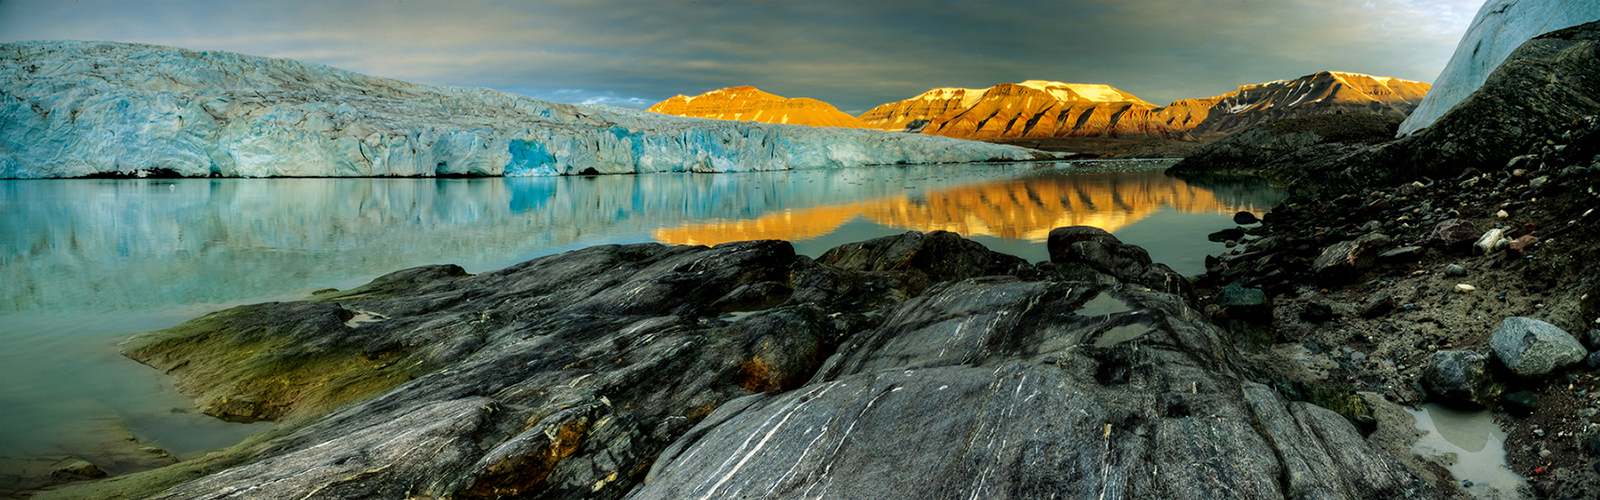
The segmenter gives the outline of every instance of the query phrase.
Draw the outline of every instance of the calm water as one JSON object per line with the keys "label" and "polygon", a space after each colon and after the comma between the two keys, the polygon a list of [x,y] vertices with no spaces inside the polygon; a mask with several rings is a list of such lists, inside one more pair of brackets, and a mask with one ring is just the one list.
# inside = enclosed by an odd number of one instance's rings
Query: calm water
{"label": "calm water", "polygon": [[21,462],[74,455],[92,459],[106,453],[105,442],[129,433],[187,458],[229,445],[261,427],[222,423],[197,414],[160,373],[116,355],[116,343],[137,332],[170,326],[203,313],[242,303],[300,298],[317,288],[348,288],[397,269],[432,263],[456,263],[475,273],[536,257],[597,244],[654,241],[703,244],[762,238],[790,239],[801,253],[814,256],[838,244],[907,231],[953,230],[994,248],[1036,261],[1047,259],[1043,240],[1051,228],[1082,223],[1107,228],[1185,274],[1200,273],[1203,256],[1223,249],[1204,235],[1231,226],[1231,214],[1239,210],[1264,211],[1283,196],[1260,182],[1215,182],[1203,187],[1166,177],[1159,170],[1083,172],[1085,165],[1070,163],[936,166],[738,174],[465,179],[257,179],[0,181],[0,345],[0,476]]}

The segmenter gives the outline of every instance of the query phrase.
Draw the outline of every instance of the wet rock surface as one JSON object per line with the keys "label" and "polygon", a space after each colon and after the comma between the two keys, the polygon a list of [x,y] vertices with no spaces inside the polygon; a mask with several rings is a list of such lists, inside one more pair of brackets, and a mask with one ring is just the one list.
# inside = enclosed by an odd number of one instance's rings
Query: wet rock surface
{"label": "wet rock surface", "polygon": [[[393,273],[351,290],[319,293],[307,301],[238,307],[135,338],[124,347],[129,354],[172,373],[205,409],[222,418],[279,420],[280,428],[212,458],[43,494],[39,498],[414,498],[679,498],[685,495],[811,497],[822,491],[870,497],[1039,497],[1053,494],[1189,498],[1198,492],[1217,497],[1437,498],[1444,494],[1341,415],[1250,381],[1233,342],[1196,310],[1185,280],[1104,232],[1065,230],[1054,261],[1031,265],[948,233],[914,233],[845,245],[813,262],[780,241],[730,243],[711,248],[652,244],[592,247],[473,276],[451,266],[428,266]],[[914,474],[938,470],[938,482]]]}

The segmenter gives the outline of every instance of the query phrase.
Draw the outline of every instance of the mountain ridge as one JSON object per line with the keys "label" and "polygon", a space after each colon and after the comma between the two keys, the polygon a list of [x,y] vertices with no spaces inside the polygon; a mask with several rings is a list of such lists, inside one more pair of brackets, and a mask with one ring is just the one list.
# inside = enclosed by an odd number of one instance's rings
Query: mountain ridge
{"label": "mountain ridge", "polygon": [[[1255,124],[1314,114],[1356,112],[1404,118],[1416,107],[1431,86],[1427,83],[1345,71],[1323,71],[1299,77],[1239,86],[1235,91],[1215,96],[1177,100],[1160,107],[1110,85],[1028,80],[1018,83],[1002,83],[986,88],[936,87],[904,100],[881,104],[859,115],[860,126],[889,131],[912,132],[956,138],[996,141],[1029,138],[1146,138],[1192,140],[1198,135],[1207,136],[1232,133]],[[691,98],[678,96],[656,104],[650,110],[685,116],[731,119],[750,119],[743,115],[774,116],[747,103],[733,103],[739,94],[760,94],[777,103],[784,99],[743,85],[717,90]],[[696,100],[708,97],[719,104],[694,109]],[[836,113],[837,109],[821,101],[810,100]],[[834,122],[824,126],[841,126]]]}

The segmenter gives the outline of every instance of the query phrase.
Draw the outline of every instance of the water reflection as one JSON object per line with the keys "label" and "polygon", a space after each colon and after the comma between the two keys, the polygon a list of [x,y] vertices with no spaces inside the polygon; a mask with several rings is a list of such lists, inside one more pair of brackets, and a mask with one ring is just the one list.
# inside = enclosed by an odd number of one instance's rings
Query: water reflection
{"label": "water reflection", "polygon": [[1471,486],[1465,489],[1479,498],[1518,498],[1518,488],[1526,483],[1525,479],[1506,468],[1504,443],[1508,435],[1495,423],[1489,411],[1468,412],[1456,410],[1436,404],[1427,404],[1417,409],[1406,409],[1416,420],[1416,427],[1428,432],[1413,445],[1412,452],[1419,455],[1449,455],[1449,463],[1447,468],[1456,479],[1470,481]]}
{"label": "water reflection", "polygon": [[725,242],[758,239],[808,240],[830,233],[851,220],[861,217],[884,227],[922,231],[945,230],[969,236],[980,235],[1042,243],[1052,228],[1087,224],[1114,232],[1166,209],[1190,213],[1231,214],[1240,210],[1262,210],[1278,200],[1280,196],[1262,180],[1234,179],[1205,189],[1154,171],[1086,173],[1050,172],[1027,175],[1019,178],[928,191],[918,195],[898,194],[868,201],[779,212],[750,219],[730,219],[696,222],[656,231],[653,235],[663,242],[712,245]]}

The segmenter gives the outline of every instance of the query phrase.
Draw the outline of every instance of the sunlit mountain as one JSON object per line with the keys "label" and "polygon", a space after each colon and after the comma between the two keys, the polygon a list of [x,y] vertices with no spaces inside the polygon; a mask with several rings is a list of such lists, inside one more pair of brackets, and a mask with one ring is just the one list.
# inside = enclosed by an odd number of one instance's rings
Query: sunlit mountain
{"label": "sunlit mountain", "polygon": [[823,127],[867,128],[866,124],[855,117],[839,111],[830,104],[811,98],[786,98],[762,91],[752,86],[741,86],[716,90],[691,97],[679,95],[651,106],[648,111],[679,116],[728,120],[805,125]]}

